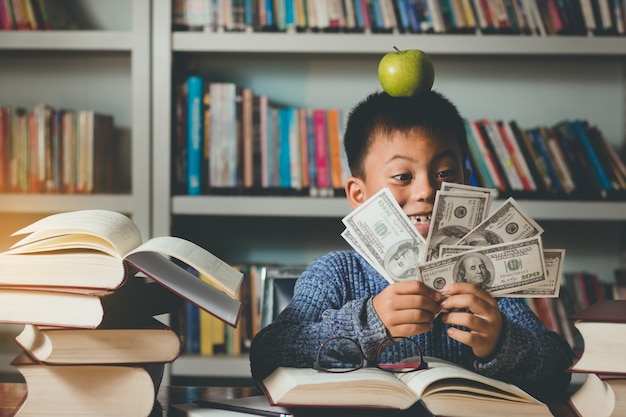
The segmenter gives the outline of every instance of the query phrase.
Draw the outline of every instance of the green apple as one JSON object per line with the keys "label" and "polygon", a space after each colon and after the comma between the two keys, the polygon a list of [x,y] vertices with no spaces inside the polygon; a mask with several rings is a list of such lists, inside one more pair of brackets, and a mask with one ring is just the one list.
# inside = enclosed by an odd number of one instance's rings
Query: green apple
{"label": "green apple", "polygon": [[395,51],[388,53],[382,57],[379,63],[378,70],[378,77],[381,85],[385,92],[394,97],[406,97],[415,95],[430,90],[434,82],[434,66],[429,56],[421,50],[415,49],[400,50],[394,47]]}

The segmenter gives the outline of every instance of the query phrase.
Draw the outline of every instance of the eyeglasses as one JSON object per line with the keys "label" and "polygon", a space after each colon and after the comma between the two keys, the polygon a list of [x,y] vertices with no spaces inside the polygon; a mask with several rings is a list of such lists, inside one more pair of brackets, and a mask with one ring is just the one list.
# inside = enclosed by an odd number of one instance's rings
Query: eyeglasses
{"label": "eyeglasses", "polygon": [[327,339],[320,345],[313,367],[317,370],[326,372],[341,373],[353,371],[361,368],[374,366],[383,370],[396,373],[402,373],[415,371],[423,369],[427,369],[428,365],[424,360],[418,344],[412,339],[405,337],[392,337],[384,339],[377,348],[376,355],[373,360],[367,358],[358,342],[350,338],[339,336]]}

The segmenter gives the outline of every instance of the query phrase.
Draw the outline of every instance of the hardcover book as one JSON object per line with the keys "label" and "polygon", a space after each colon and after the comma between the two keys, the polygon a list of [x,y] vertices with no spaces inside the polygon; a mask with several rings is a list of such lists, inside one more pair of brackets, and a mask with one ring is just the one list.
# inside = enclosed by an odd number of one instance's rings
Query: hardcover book
{"label": "hardcover book", "polygon": [[31,324],[26,324],[23,329],[15,338],[16,343],[30,356],[37,361],[48,364],[64,365],[77,364],[102,364],[109,363],[113,364],[147,362],[172,362],[179,356],[181,345],[178,335],[166,325],[153,318],[148,318],[145,322],[133,327],[127,323],[123,326],[113,328],[91,329],[76,329],[56,327],[42,327]]}
{"label": "hardcover book", "polygon": [[162,415],[156,396],[164,371],[164,363],[140,364],[141,363],[114,365],[73,365],[63,366],[47,365],[34,360],[22,352],[10,363],[22,374],[27,386],[27,394],[13,412],[12,417],[70,416],[74,417],[94,415],[101,416],[129,417],[156,415]]}
{"label": "hardcover book", "polygon": [[615,374],[622,374],[626,378],[626,361],[624,361],[624,353],[626,349],[626,300],[603,300],[595,303],[570,317],[583,339],[583,350],[579,359],[571,366],[570,371],[575,372],[583,372]]}
{"label": "hardcover book", "polygon": [[404,410],[419,402],[434,415],[477,417],[498,415],[552,416],[549,407],[516,386],[483,376],[451,363],[434,357],[425,357],[429,369],[405,373],[394,373],[375,368],[362,368],[355,371],[342,373],[321,372],[311,368],[279,368],[262,381],[261,386],[271,404],[289,407],[330,407],[371,408]]}

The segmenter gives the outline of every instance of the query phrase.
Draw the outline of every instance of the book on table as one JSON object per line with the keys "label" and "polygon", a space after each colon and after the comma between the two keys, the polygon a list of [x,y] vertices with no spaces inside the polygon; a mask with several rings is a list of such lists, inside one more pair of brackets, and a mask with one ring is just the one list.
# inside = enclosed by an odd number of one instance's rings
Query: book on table
{"label": "book on table", "polygon": [[[214,315],[231,326],[236,326],[242,306],[236,295],[244,275],[195,243],[177,237],[167,236],[156,237],[142,243],[141,233],[133,221],[123,214],[107,210],[80,210],[50,215],[27,226],[12,235],[27,235],[0,255],[0,269],[4,271],[0,278],[0,288],[3,292],[19,286],[24,292],[31,287],[35,291],[46,289],[62,292],[76,292],[80,289],[95,290],[115,293],[128,285],[129,278],[139,272],[163,286],[169,291]],[[190,266],[208,278],[210,284],[199,279],[184,268],[180,263]]]}
{"label": "book on table", "polygon": [[430,357],[425,357],[429,369],[405,373],[394,373],[375,368],[362,368],[355,371],[342,373],[323,372],[310,368],[298,368],[280,367],[262,381],[260,385],[271,404],[289,407],[335,407],[392,409],[405,410],[420,402],[432,415],[444,415],[448,417],[480,417],[494,415],[552,416],[548,406],[516,386],[481,375],[441,359]]}
{"label": "book on table", "polygon": [[151,317],[146,323],[140,326],[127,326],[116,328],[86,329],[75,328],[45,327],[30,324],[26,324],[23,329],[15,338],[15,342],[33,359],[46,364],[64,365],[81,364],[103,364],[168,362],[172,362],[179,356],[181,349],[181,341],[178,335],[168,326]]}
{"label": "book on table", "polygon": [[570,317],[583,340],[583,349],[581,355],[569,369],[573,372],[594,372],[620,374],[626,374],[626,300],[604,300],[595,303]]}
{"label": "book on table", "polygon": [[578,390],[571,395],[569,401],[580,417],[621,417],[626,416],[626,375],[610,375],[590,373]]}
{"label": "book on table", "polygon": [[182,304],[181,298],[164,287],[141,276],[132,276],[127,279],[121,287],[113,291],[85,288],[31,287],[0,287],[0,303],[4,308],[0,309],[0,323],[25,324],[74,328],[111,328],[127,326],[139,326],[145,322],[147,318],[177,311]]}
{"label": "book on table", "polygon": [[130,417],[155,415],[163,415],[157,400],[157,394],[164,371],[164,363],[134,363],[114,365],[84,364],[62,366],[48,365],[34,360],[22,352],[10,363],[22,374],[27,386],[27,393],[12,414],[12,416],[27,417],[59,416],[70,417],[100,416]]}

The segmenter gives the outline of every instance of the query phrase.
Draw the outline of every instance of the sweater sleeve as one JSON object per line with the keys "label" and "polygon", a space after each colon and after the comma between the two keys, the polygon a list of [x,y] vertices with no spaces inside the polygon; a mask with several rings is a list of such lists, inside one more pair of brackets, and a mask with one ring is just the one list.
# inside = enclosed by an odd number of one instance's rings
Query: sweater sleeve
{"label": "sweater sleeve", "polygon": [[386,330],[373,308],[369,291],[365,291],[361,286],[369,284],[357,274],[361,266],[356,258],[348,256],[337,256],[333,255],[320,258],[309,265],[296,283],[292,300],[275,321],[260,331],[253,339],[250,352],[250,362],[253,379],[258,382],[279,366],[312,367],[320,344],[328,338],[335,336],[345,336],[357,340],[366,351],[373,349],[386,335]]}
{"label": "sweater sleeve", "polygon": [[545,327],[523,300],[514,298],[501,298],[497,302],[503,315],[503,327],[498,350],[486,363],[475,359],[473,363],[474,371],[515,384],[540,399],[547,399],[562,396],[566,391],[572,376],[565,370],[572,364],[573,356],[570,346],[561,336]]}

